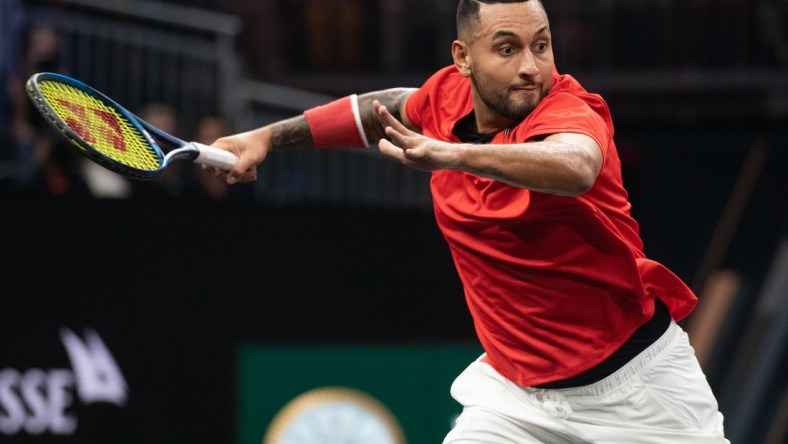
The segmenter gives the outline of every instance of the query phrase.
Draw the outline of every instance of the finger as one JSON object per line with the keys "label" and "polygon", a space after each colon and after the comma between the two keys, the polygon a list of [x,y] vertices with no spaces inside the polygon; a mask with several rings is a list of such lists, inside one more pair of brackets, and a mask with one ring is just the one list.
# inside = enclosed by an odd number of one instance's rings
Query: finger
{"label": "finger", "polygon": [[408,135],[411,131],[401,122],[389,112],[386,106],[381,105],[378,110],[378,114],[384,123],[384,126],[390,126],[395,129],[400,133]]}
{"label": "finger", "polygon": [[246,174],[246,170],[240,169],[236,166],[227,173],[226,182],[231,185],[237,183],[242,182]]}
{"label": "finger", "polygon": [[407,159],[406,158],[404,150],[385,139],[380,139],[378,146],[381,153],[387,156],[403,162]]}
{"label": "finger", "polygon": [[257,168],[255,167],[250,168],[252,169],[247,170],[241,180],[241,182],[245,183],[250,182],[257,180]]}
{"label": "finger", "polygon": [[229,171],[227,173],[227,183],[230,184],[241,182],[241,183],[250,181],[252,176],[256,178],[256,165],[260,162],[257,158],[253,156],[247,151],[240,156],[238,161],[234,167]]}
{"label": "finger", "polygon": [[205,172],[210,175],[221,181],[226,181],[228,171],[213,167],[208,167],[204,165],[202,167]]}
{"label": "finger", "polygon": [[403,150],[409,149],[411,144],[409,141],[408,137],[393,127],[389,126],[385,130],[386,135],[394,145]]}
{"label": "finger", "polygon": [[382,107],[381,103],[377,100],[373,100],[373,110],[375,117],[383,128],[384,128],[389,125],[383,120],[383,119],[380,114],[380,110]]}

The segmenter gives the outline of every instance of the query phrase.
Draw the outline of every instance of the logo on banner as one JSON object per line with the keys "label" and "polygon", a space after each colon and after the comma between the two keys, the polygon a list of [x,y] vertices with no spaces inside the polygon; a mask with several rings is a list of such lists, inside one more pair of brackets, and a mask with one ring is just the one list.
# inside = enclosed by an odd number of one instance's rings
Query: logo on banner
{"label": "logo on banner", "polygon": [[0,435],[16,435],[22,433],[36,435],[48,432],[55,435],[71,435],[77,430],[78,419],[71,409],[76,401],[86,405],[97,403],[108,403],[124,407],[128,396],[128,386],[113,356],[96,331],[87,328],[83,339],[69,329],[60,330],[60,337],[71,363],[71,369],[54,369],[46,370],[35,368],[22,371],[14,369],[0,369]]}

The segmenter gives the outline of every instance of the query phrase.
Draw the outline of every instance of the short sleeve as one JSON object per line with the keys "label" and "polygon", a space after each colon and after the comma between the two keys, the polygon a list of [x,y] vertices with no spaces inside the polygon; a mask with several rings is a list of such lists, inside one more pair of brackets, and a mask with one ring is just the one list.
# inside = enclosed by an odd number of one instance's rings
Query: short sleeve
{"label": "short sleeve", "polygon": [[416,128],[423,128],[422,110],[426,108],[426,103],[428,95],[426,93],[424,87],[422,87],[409,96],[406,103],[405,112],[407,118]]}
{"label": "short sleeve", "polygon": [[524,142],[540,136],[561,133],[575,133],[587,135],[595,140],[602,150],[605,157],[612,141],[614,130],[608,107],[599,95],[587,93],[583,90],[574,90],[569,86],[559,84],[560,90],[554,91],[543,100],[537,107],[515,130],[517,139]]}

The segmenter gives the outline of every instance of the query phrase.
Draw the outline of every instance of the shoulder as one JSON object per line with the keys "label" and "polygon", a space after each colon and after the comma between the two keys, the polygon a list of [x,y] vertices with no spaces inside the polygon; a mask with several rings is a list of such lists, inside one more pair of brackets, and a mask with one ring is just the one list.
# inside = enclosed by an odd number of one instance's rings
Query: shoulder
{"label": "shoulder", "polygon": [[567,74],[559,74],[555,73],[553,77],[553,85],[550,92],[543,102],[544,107],[551,106],[560,106],[571,107],[575,106],[586,107],[606,119],[610,119],[610,114],[608,105],[601,95],[589,92],[581,85],[579,81],[572,76]]}
{"label": "shoulder", "polygon": [[425,119],[436,117],[443,119],[451,119],[466,114],[472,107],[472,101],[470,81],[459,73],[454,65],[450,65],[439,70],[429,77],[418,90],[411,94],[407,101],[406,112],[409,119],[418,127],[422,127]]}
{"label": "shoulder", "polygon": [[463,96],[463,90],[468,96],[470,93],[470,81],[461,75],[452,64],[439,70],[429,77],[424,83],[414,94],[425,98],[430,97],[441,99],[449,99],[453,100]]}
{"label": "shoulder", "polygon": [[468,83],[468,80],[460,74],[454,65],[450,65],[440,69],[430,76],[421,88],[434,88],[449,85],[458,85],[462,83]]}
{"label": "shoulder", "polygon": [[614,134],[614,128],[608,106],[600,95],[587,92],[573,76],[554,74],[553,79],[553,86],[550,92],[526,119],[516,128],[514,137],[518,140],[529,140],[535,137],[561,133],[575,133],[588,135],[594,139],[605,152]]}

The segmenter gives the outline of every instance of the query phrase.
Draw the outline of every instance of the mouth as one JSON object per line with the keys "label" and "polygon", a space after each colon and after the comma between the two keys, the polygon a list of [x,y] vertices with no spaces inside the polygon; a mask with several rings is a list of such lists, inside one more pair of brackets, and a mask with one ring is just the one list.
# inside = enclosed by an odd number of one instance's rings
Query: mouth
{"label": "mouth", "polygon": [[533,84],[528,84],[530,85],[525,85],[517,86],[512,88],[513,90],[524,91],[530,91],[539,90],[541,86]]}

